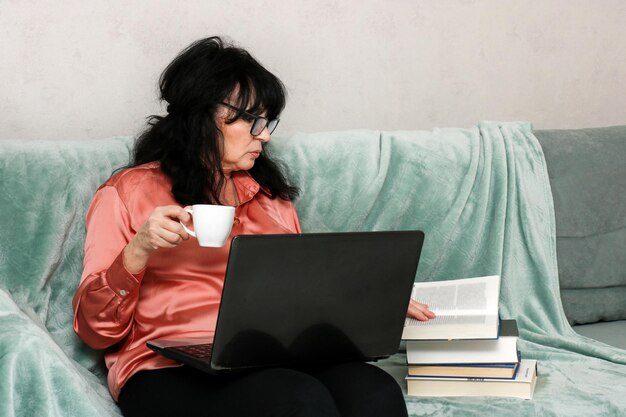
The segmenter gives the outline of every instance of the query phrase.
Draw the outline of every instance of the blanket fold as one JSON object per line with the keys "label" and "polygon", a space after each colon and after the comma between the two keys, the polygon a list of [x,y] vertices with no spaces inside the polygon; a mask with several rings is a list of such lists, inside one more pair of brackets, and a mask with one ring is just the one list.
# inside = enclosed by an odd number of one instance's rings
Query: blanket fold
{"label": "blanket fold", "polygon": [[20,309],[6,292],[0,289],[0,326],[2,333],[0,345],[0,414],[4,417],[39,416],[121,416],[121,412],[112,401],[106,386],[90,371],[74,361],[57,345],[43,326],[39,324]]}

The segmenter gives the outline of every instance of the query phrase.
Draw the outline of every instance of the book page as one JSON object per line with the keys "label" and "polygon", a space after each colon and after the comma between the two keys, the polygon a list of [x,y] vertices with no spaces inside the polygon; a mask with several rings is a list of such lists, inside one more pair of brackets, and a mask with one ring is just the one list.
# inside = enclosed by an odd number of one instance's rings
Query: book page
{"label": "book page", "polygon": [[488,324],[490,321],[486,315],[439,315],[435,318],[428,321],[422,321],[412,318],[406,317],[405,326],[427,326],[452,324],[456,325],[473,324]]}
{"label": "book page", "polygon": [[430,310],[436,314],[436,318],[426,321],[422,321],[407,317],[403,334],[403,339],[471,338],[485,338],[485,331],[497,338],[499,292],[500,286],[500,276],[488,276],[444,281],[415,283],[411,298],[428,305]]}
{"label": "book page", "polygon": [[468,315],[487,314],[497,311],[499,296],[499,277],[495,276],[483,277],[423,283],[414,283],[412,298],[420,302],[428,305],[431,311],[438,315]]}

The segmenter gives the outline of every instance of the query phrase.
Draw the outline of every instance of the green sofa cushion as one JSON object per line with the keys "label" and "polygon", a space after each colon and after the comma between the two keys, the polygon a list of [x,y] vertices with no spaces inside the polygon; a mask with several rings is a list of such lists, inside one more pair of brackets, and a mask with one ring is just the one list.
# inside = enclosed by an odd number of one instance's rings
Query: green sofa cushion
{"label": "green sofa cushion", "polygon": [[624,350],[626,350],[626,320],[620,320],[618,321],[600,322],[588,324],[575,325],[573,328],[576,332],[587,337],[597,340]]}
{"label": "green sofa cushion", "polygon": [[626,125],[604,128],[565,130],[539,130],[534,132],[544,151],[553,195],[556,221],[557,253],[562,301],[566,315],[571,323],[590,323],[602,320],[626,320],[626,222]]}

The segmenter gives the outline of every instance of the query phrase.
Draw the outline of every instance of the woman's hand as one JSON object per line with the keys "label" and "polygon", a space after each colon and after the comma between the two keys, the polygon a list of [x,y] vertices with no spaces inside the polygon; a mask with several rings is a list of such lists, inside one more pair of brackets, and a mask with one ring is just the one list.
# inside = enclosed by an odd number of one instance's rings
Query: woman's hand
{"label": "woman's hand", "polygon": [[190,215],[182,207],[172,205],[157,207],[151,214],[125,248],[123,252],[124,265],[129,272],[134,274],[139,272],[144,269],[152,252],[162,248],[173,248],[179,245],[183,241],[189,239],[189,235],[185,231],[179,221],[186,222],[190,221]]}
{"label": "woman's hand", "polygon": [[428,305],[418,302],[411,298],[408,311],[407,316],[422,321],[427,321],[436,317],[436,316],[433,312],[429,310]]}

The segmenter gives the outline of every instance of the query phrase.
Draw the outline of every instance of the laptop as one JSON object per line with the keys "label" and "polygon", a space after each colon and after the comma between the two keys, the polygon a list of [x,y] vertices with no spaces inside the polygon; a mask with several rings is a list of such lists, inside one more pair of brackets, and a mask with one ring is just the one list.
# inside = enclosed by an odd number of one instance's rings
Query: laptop
{"label": "laptop", "polygon": [[146,344],[149,348],[168,358],[213,374],[248,370],[267,367],[300,367],[326,363],[353,361],[375,361],[392,355],[398,350],[424,238],[422,231],[382,231],[376,232],[322,233],[271,235],[239,235],[232,240],[215,331],[212,338],[152,340]]}

